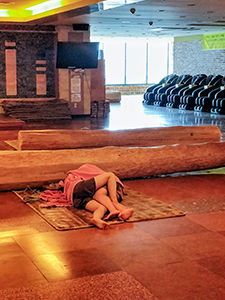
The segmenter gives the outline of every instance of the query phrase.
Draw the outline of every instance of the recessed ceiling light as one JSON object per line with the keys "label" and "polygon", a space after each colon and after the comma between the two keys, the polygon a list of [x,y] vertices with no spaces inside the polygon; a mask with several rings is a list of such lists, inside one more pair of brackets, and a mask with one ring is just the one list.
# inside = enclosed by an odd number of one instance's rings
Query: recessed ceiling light
{"label": "recessed ceiling light", "polygon": [[32,15],[40,14],[41,13],[58,8],[62,7],[62,1],[60,0],[48,0],[36,5],[31,6],[26,8],[25,10],[32,11]]}
{"label": "recessed ceiling light", "polygon": [[5,9],[0,9],[0,17],[9,17],[9,10]]}
{"label": "recessed ceiling light", "polygon": [[151,31],[161,31],[165,29],[162,28],[153,28],[155,29],[151,29]]}

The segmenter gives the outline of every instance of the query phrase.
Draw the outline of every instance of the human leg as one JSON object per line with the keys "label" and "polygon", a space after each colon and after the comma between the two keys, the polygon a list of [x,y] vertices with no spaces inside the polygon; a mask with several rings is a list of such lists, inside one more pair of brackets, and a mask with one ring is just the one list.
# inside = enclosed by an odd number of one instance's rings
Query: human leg
{"label": "human leg", "polygon": [[93,224],[99,228],[101,229],[105,229],[110,226],[109,225],[108,223],[102,220],[107,210],[107,208],[103,205],[94,200],[91,200],[86,204],[85,209],[90,211],[93,212],[93,217],[91,220],[92,224]]}
{"label": "human leg", "polygon": [[109,196],[112,201],[117,201],[117,182],[121,184],[123,186],[122,182],[119,179],[114,173],[110,172],[104,172],[104,173],[95,177],[94,178],[97,190],[106,185],[108,190]]}
{"label": "human leg", "polygon": [[110,198],[111,197],[108,197],[106,188],[102,188],[104,187],[100,188],[99,188],[94,195],[93,198],[95,200],[106,207],[109,211],[110,212],[108,216],[104,219],[110,219],[118,215],[119,215],[120,211],[116,209],[113,203]]}
{"label": "human leg", "polygon": [[118,214],[119,219],[123,220],[127,220],[130,216],[131,217],[134,211],[134,209],[132,208],[127,207],[120,203],[116,202],[117,203],[113,203],[116,209],[118,209],[120,212],[119,216]]}
{"label": "human leg", "polygon": [[[106,172],[102,174],[95,177],[94,177],[96,185],[97,193],[99,189],[105,185],[107,186],[107,188],[110,200],[111,200],[114,207],[114,208],[120,212],[118,216],[121,220],[125,220],[127,219],[133,214],[134,210],[123,205],[118,202],[117,197],[117,183],[121,184],[123,186],[122,182],[119,179],[116,175],[110,172]],[[106,197],[102,195],[101,196],[102,201],[106,201]],[[95,198],[95,199],[99,201],[100,200]]]}

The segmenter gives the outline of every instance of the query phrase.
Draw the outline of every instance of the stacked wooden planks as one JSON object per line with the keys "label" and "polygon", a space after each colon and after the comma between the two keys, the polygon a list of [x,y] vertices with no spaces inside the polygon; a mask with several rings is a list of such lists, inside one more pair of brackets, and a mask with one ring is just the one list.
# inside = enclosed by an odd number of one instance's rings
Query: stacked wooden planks
{"label": "stacked wooden planks", "polygon": [[67,101],[63,100],[56,99],[50,100],[38,100],[40,101],[34,100],[32,101],[28,99],[26,100],[4,100],[2,103],[2,107],[4,112],[7,116],[11,116],[25,121],[30,121],[53,120],[60,120],[64,119],[68,120],[71,119],[71,115],[69,107]]}

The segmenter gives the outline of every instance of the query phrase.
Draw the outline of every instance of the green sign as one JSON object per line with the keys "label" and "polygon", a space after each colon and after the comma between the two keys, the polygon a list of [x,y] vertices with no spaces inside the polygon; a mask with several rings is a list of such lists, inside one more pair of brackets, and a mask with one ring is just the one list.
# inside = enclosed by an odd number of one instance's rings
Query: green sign
{"label": "green sign", "polygon": [[223,33],[205,34],[203,36],[203,48],[204,50],[217,49],[225,49],[225,32]]}

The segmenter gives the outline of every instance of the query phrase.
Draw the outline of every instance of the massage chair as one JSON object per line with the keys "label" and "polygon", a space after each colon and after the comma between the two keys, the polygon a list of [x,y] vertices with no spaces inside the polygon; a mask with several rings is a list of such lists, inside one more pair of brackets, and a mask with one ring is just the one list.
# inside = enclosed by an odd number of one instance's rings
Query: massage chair
{"label": "massage chair", "polygon": [[155,100],[154,105],[161,106],[166,106],[168,97],[174,89],[175,89],[179,86],[183,86],[187,84],[191,81],[192,76],[190,75],[185,75],[187,74],[183,75],[182,75],[177,78],[176,84],[173,85],[169,87],[161,88],[155,96]]}
{"label": "massage chair", "polygon": [[174,74],[171,75],[170,74],[168,78],[165,83],[159,84],[155,87],[154,86],[149,88],[149,92],[146,93],[145,98],[145,103],[149,105],[153,105],[153,104],[155,100],[155,96],[160,89],[164,87],[169,87],[175,84],[178,77],[178,75]]}
{"label": "massage chair", "polygon": [[180,104],[180,99],[188,89],[189,90],[191,87],[198,86],[206,76],[205,74],[197,74],[192,77],[190,83],[188,83],[182,86],[175,88],[171,94],[169,95],[168,96],[168,100],[167,107],[178,108]]}
{"label": "massage chair", "polygon": [[144,97],[143,103],[146,103],[148,100],[148,95],[151,91],[152,93],[152,90],[160,86],[168,81],[172,75],[168,75],[166,76],[160,80],[160,82],[156,84],[154,84],[146,89],[145,94],[144,92],[143,99]]}
{"label": "massage chair", "polygon": [[223,77],[222,75],[217,75],[213,77],[208,85],[204,85],[204,88],[200,91],[195,99],[195,103],[194,110],[200,112],[210,112],[210,111],[212,107],[212,102],[216,93],[219,91],[219,87],[222,85]]}
{"label": "massage chair", "polygon": [[180,102],[180,96],[182,96],[185,90],[189,88],[189,85],[192,85],[199,80],[199,74],[193,76],[190,76],[185,84],[176,85],[174,89],[172,89],[170,93],[167,97],[167,102],[166,107],[175,108],[176,108],[179,106]]}
{"label": "massage chair", "polygon": [[222,81],[222,85],[217,89],[213,100],[212,101],[212,107],[210,112],[216,114],[225,114],[225,77],[223,77]]}
{"label": "massage chair", "polygon": [[203,90],[205,85],[210,85],[210,81],[214,78],[214,75],[207,75],[209,76],[204,75],[202,80],[199,81],[197,85],[195,84],[192,86],[191,84],[190,86],[184,93],[180,98],[180,102],[179,109],[184,110],[193,110],[195,105],[195,99],[200,91]]}
{"label": "massage chair", "polygon": [[155,95],[155,100],[153,104],[156,106],[166,106],[167,93],[169,93],[176,85],[177,84],[182,84],[186,77],[185,76],[187,75],[181,75],[177,77],[176,81],[169,85],[161,87],[157,92]]}

